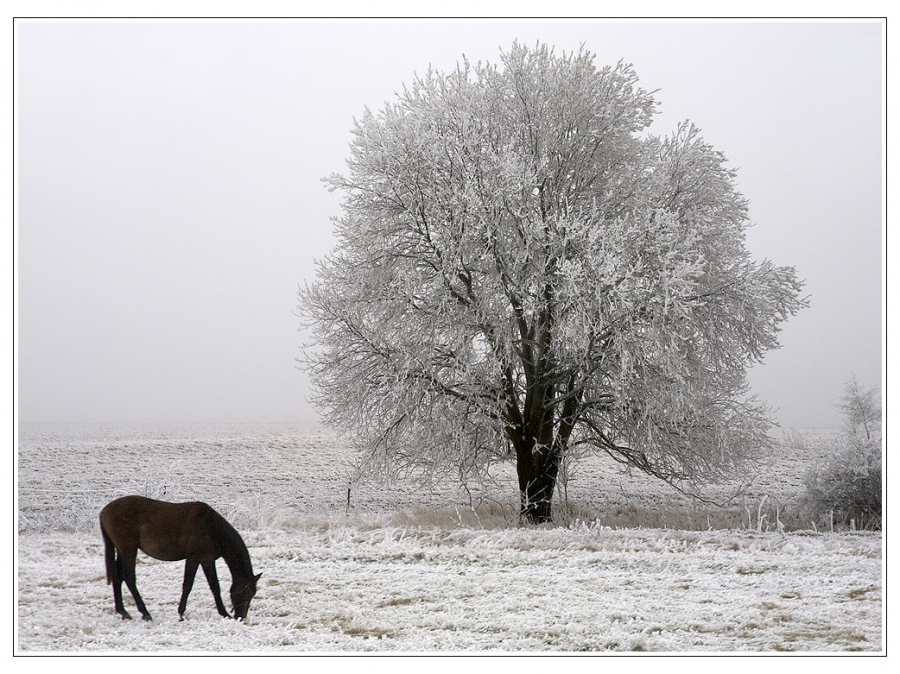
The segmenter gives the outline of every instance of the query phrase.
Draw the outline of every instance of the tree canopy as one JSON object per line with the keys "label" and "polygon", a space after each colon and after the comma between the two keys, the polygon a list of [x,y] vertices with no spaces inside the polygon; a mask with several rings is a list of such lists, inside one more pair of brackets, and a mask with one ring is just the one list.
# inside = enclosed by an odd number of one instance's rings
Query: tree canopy
{"label": "tree canopy", "polygon": [[514,44],[497,65],[463,62],[452,73],[427,72],[376,113],[367,110],[355,124],[346,174],[329,177],[330,188],[343,192],[342,214],[335,222],[338,244],[319,265],[317,281],[300,291],[301,307],[314,333],[307,360],[324,420],[353,435],[369,466],[399,471],[452,469],[463,479],[483,474],[494,462],[515,459],[525,519],[547,521],[560,463],[569,452],[595,449],[676,485],[711,479],[743,465],[768,444],[771,422],[765,405],[749,394],[745,368],[778,346],[779,325],[804,305],[795,269],[751,260],[745,245],[748,203],[735,189],[735,172],[687,121],[665,138],[646,133],[658,105],[628,64],[597,68],[589,51],[557,56],[551,48]]}

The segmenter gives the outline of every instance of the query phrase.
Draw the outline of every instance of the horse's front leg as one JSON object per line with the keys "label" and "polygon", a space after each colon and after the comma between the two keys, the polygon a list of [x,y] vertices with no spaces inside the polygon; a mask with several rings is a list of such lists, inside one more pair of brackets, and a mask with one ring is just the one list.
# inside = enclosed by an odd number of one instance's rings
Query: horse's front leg
{"label": "horse's front leg", "polygon": [[179,604],[178,609],[180,620],[183,620],[188,596],[192,588],[197,570],[199,565],[199,560],[188,558],[185,565],[185,571],[182,594]]}
{"label": "horse's front leg", "polygon": [[231,618],[225,607],[221,597],[220,587],[215,564],[215,560],[208,562],[203,562],[202,567],[209,583],[210,588],[213,594],[218,612],[224,617]]}
{"label": "horse's front leg", "polygon": [[[137,549],[133,553],[129,550],[127,555],[123,555],[121,559],[122,563],[122,576],[124,576],[124,580],[134,599],[138,609],[142,615],[143,620],[153,620],[143,601],[136,586],[136,571],[135,573]],[[123,617],[131,617],[123,615]]]}

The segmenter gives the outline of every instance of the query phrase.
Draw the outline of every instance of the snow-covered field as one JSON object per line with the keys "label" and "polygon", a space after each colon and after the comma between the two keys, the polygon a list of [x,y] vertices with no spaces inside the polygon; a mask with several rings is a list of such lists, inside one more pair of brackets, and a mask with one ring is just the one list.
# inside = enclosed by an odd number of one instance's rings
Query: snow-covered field
{"label": "snow-covered field", "polygon": [[[670,652],[881,651],[883,647],[881,534],[860,532],[780,531],[774,525],[789,513],[805,463],[815,459],[815,441],[775,461],[739,505],[722,515],[599,460],[580,464],[568,487],[569,515],[561,526],[518,527],[515,522],[515,491],[511,473],[500,471],[495,484],[467,492],[447,480],[425,490],[406,485],[352,484],[348,508],[349,457],[339,438],[313,428],[289,426],[135,427],[21,425],[19,429],[19,498],[17,652],[348,652],[355,651],[444,652],[665,651]],[[183,565],[139,556],[138,585],[155,621],[122,621],[113,611],[112,591],[106,584],[96,515],[106,501],[128,492],[173,500],[205,499],[240,529],[262,581],[245,625],[219,618],[202,574],[197,577],[184,622],[176,620]],[[227,596],[230,574],[220,559],[218,572]],[[707,528],[722,517],[730,529]]]}

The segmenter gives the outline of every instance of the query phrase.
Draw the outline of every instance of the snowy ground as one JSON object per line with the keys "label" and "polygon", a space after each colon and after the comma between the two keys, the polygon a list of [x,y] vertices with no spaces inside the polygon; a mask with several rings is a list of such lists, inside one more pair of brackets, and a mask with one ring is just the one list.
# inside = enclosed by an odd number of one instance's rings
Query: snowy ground
{"label": "snowy ground", "polygon": [[[691,531],[669,528],[610,528],[603,518],[566,522],[566,526],[525,528],[514,526],[515,493],[501,474],[496,485],[475,494],[476,508],[468,508],[469,494],[448,483],[429,492],[402,486],[386,489],[354,484],[347,509],[347,458],[339,440],[311,429],[265,427],[174,429],[20,426],[17,645],[18,653],[69,652],[437,652],[665,651],[669,652],[882,651],[882,536],[863,532],[766,531],[767,519],[745,502],[743,528]],[[176,620],[183,565],[139,557],[138,584],[155,621],[121,621],[113,611],[112,592],[106,584],[96,516],[105,501],[127,492],[178,500],[206,499],[236,524],[247,542],[256,571],[264,573],[246,625],[219,618],[203,575],[197,577],[184,623]],[[584,465],[568,487],[573,512],[631,511],[631,516],[648,517],[651,505],[675,514],[680,496],[640,488],[642,482],[602,465]],[[789,508],[791,489],[802,469],[788,461],[789,470],[770,469],[764,496]],[[219,575],[226,590],[231,576],[220,560]],[[695,520],[712,517],[694,509]]]}
{"label": "snowy ground", "polygon": [[[19,650],[24,651],[434,651],[764,651],[881,650],[880,538],[872,534],[758,534],[750,532],[680,532],[660,530],[561,529],[455,530],[337,527],[322,530],[248,532],[247,540],[256,569],[264,573],[246,625],[219,618],[206,584],[199,578],[190,600],[185,623],[176,621],[182,566],[143,558],[138,568],[139,586],[155,619],[152,623],[122,621],[113,611],[111,592],[103,579],[101,546],[97,537],[84,534],[38,534],[19,537]],[[224,565],[219,577],[229,578]]]}

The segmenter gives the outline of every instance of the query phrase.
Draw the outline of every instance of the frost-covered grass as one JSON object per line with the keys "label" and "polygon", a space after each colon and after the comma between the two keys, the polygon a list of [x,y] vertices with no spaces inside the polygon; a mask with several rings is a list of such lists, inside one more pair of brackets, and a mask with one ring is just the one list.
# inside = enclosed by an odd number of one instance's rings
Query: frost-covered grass
{"label": "frost-covered grass", "polygon": [[[876,534],[760,534],[736,531],[691,532],[573,528],[483,530],[349,526],[336,524],[315,529],[250,531],[245,535],[256,568],[264,573],[246,625],[219,618],[205,582],[198,577],[183,624],[176,621],[182,565],[141,558],[138,568],[139,586],[155,621],[122,621],[113,611],[111,592],[103,579],[101,541],[87,534],[33,534],[19,537],[19,648],[23,651],[464,651],[879,651],[881,647],[881,545]],[[219,577],[228,579],[227,569],[220,564]]]}
{"label": "frost-covered grass", "polygon": [[[750,500],[733,511],[730,529],[708,529],[701,521],[713,516],[663,490],[641,490],[642,481],[599,464],[584,465],[569,486],[570,514],[556,526],[518,527],[515,516],[515,492],[502,474],[493,486],[467,493],[448,481],[426,491],[406,486],[353,485],[347,509],[347,456],[338,438],[310,429],[268,427],[165,429],[36,426],[20,429],[17,652],[84,652],[615,651],[717,652],[752,651],[882,651],[882,536],[867,532],[777,531]],[[172,500],[205,499],[236,524],[248,545],[256,571],[264,573],[246,625],[219,618],[202,574],[197,577],[184,623],[176,620],[184,565],[138,556],[138,584],[155,621],[123,621],[114,613],[111,588],[105,583],[102,547],[95,520],[103,503],[123,493],[140,493]],[[621,527],[610,510],[630,508],[630,518],[669,517],[673,524],[693,516],[696,530]],[[767,502],[790,504],[792,475],[803,470],[791,463],[792,473],[779,483],[771,470]],[[218,573],[226,592],[231,577],[220,559]],[[587,523],[572,518],[588,512]],[[134,606],[126,589],[126,606]]]}

